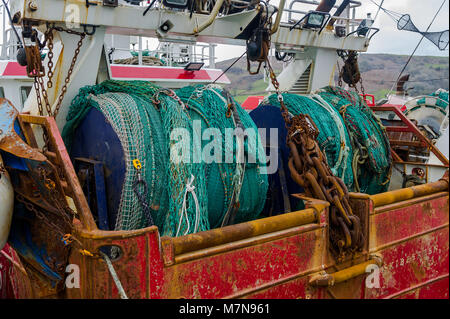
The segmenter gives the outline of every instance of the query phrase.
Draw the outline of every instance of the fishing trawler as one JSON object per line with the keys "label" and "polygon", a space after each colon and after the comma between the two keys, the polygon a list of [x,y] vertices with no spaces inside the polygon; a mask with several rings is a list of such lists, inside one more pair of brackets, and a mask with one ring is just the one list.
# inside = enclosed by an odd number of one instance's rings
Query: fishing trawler
{"label": "fishing trawler", "polygon": [[[358,1],[280,1],[278,7],[261,0],[202,1],[164,0],[144,4],[140,1],[104,1],[10,0],[6,14],[21,33],[12,43],[24,80],[34,85],[21,100],[0,99],[0,245],[0,296],[7,298],[443,298],[448,298],[448,149],[438,147],[448,139],[448,97],[424,97],[406,104],[375,103],[373,96],[356,92],[359,77],[357,53],[366,51],[376,30],[370,17],[357,19]],[[270,91],[248,114],[220,84],[229,83],[224,71],[214,69],[214,46],[210,46],[209,71],[188,50],[198,43],[245,44],[248,70],[253,75],[264,67],[271,80]],[[180,55],[182,66],[173,66],[170,54],[154,56],[145,54],[139,37],[157,37],[161,43],[190,44]],[[273,71],[268,53],[273,46],[279,59],[290,58],[289,65],[278,75]],[[350,87],[350,91],[333,85],[336,60],[344,61],[338,77]],[[294,3],[311,6],[309,11],[294,10]],[[140,48],[130,53],[130,40]],[[116,55],[123,46],[127,55]],[[411,22],[403,17],[401,26]]]}

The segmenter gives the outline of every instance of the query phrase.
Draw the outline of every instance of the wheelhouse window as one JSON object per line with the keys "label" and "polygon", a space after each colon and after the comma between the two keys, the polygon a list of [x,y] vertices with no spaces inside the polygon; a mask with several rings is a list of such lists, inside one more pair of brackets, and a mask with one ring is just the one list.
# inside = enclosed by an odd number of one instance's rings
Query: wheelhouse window
{"label": "wheelhouse window", "polygon": [[0,98],[5,98],[4,92],[4,88],[2,87],[0,87]]}
{"label": "wheelhouse window", "polygon": [[20,89],[21,98],[22,106],[24,106],[24,104],[29,95],[31,91],[32,86],[21,86]]}

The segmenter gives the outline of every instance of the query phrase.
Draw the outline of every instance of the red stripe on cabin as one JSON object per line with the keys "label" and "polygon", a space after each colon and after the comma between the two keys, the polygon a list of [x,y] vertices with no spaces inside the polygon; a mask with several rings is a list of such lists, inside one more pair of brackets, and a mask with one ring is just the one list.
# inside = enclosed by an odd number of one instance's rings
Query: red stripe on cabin
{"label": "red stripe on cabin", "polygon": [[216,79],[218,83],[224,83],[229,84],[231,83],[228,77],[224,74],[222,70],[213,70],[209,69],[211,70],[206,70],[213,81],[216,81]]}
{"label": "red stripe on cabin", "polygon": [[18,62],[8,62],[6,66],[2,75],[3,76],[27,76],[26,69],[26,67],[25,66],[21,66]]}
{"label": "red stripe on cabin", "polygon": [[121,78],[136,79],[140,78],[147,79],[162,79],[185,80],[212,80],[207,71],[203,70],[195,71],[187,71],[183,69],[179,68],[159,67],[145,67],[123,66],[111,65],[111,76],[114,78]]}

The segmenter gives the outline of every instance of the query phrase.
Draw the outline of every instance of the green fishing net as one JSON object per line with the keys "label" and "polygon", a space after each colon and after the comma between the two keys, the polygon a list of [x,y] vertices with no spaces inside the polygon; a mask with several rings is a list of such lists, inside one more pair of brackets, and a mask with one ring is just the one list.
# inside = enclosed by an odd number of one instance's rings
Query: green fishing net
{"label": "green fishing net", "polygon": [[[201,141],[202,128],[215,127],[221,131],[234,127],[225,114],[227,107],[220,95],[220,89],[189,87],[178,90],[176,95],[174,91],[161,88],[146,81],[117,81],[109,80],[93,86],[85,86],[72,101],[62,135],[68,149],[70,148],[74,134],[78,126],[92,107],[101,111],[119,138],[124,152],[126,171],[115,229],[120,230],[138,229],[146,226],[146,218],[133,186],[138,173],[132,162],[138,158],[142,165],[141,174],[148,187],[148,193],[145,199],[151,207],[151,214],[162,235],[177,236],[196,232],[219,226],[225,213],[231,205],[238,207],[235,222],[247,221],[256,218],[264,206],[267,189],[267,178],[265,171],[265,154],[258,136],[254,144],[245,145],[246,153],[259,158],[261,162],[245,163],[242,184],[236,183],[237,165],[235,160],[228,164],[216,163],[205,163],[202,159],[198,161],[192,160],[202,152],[196,141]],[[237,110],[245,127],[257,129],[246,112],[237,103]],[[239,201],[231,202],[231,195],[238,187],[240,191]],[[186,146],[189,160],[185,161],[180,152]],[[191,99],[192,93],[200,89],[205,94]],[[195,126],[196,119],[203,123],[198,131]],[[235,153],[236,143],[231,143],[231,154]],[[173,133],[186,132],[189,138],[185,140],[183,135]],[[142,185],[138,185],[138,191],[142,193]]]}
{"label": "green fishing net", "polygon": [[[317,139],[321,150],[325,153],[327,161],[334,175],[340,177],[351,191],[356,191],[371,194],[387,191],[389,184],[392,166],[390,147],[386,132],[382,124],[365,102],[357,93],[347,91],[338,87],[329,86],[319,90],[314,94],[303,96],[285,93],[283,95],[284,101],[290,113],[294,115],[302,113],[310,115],[320,132]],[[278,97],[274,94],[266,98],[270,104],[279,106]]]}

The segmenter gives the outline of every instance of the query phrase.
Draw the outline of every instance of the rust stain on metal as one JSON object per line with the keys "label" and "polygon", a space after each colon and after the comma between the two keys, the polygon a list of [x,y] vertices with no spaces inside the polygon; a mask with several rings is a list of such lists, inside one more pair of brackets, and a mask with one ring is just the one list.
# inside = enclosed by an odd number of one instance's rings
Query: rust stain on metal
{"label": "rust stain on metal", "polygon": [[12,154],[21,158],[25,158],[38,161],[45,161],[46,157],[37,150],[31,147],[27,144],[19,137],[15,131],[14,127],[14,123],[19,113],[9,101],[0,97],[0,149],[4,151]]}
{"label": "rust stain on metal", "polygon": [[373,202],[374,207],[377,207],[415,198],[435,193],[442,191],[448,191],[449,188],[448,177],[447,175],[447,179],[444,178],[436,182],[397,190],[379,194],[369,196]]}
{"label": "rust stain on metal", "polygon": [[[105,263],[98,255],[99,249],[106,246],[118,246],[121,251],[120,257],[112,261],[118,276],[129,298],[236,298],[253,297],[276,298],[321,298],[336,297],[383,298],[387,297],[432,295],[436,297],[448,296],[448,288],[442,288],[442,282],[448,281],[448,174],[438,182],[372,196],[361,194],[348,194],[352,211],[360,218],[364,233],[370,237],[370,251],[379,253],[385,264],[381,268],[381,289],[366,289],[362,281],[367,265],[378,261],[369,260],[367,243],[356,257],[337,264],[335,258],[329,251],[329,203],[310,199],[297,194],[305,203],[306,209],[299,211],[174,238],[160,237],[156,226],[130,231],[102,231],[96,227],[88,206],[83,206],[85,199],[54,121],[48,118],[20,115],[21,123],[34,123],[46,127],[51,134],[51,160],[59,165],[63,173],[59,184],[66,183],[65,189],[70,189],[74,197],[78,197],[78,218],[73,219],[73,233],[93,256],[83,255],[78,249],[71,249],[67,262],[80,265],[80,289],[66,289],[61,292],[50,287],[39,272],[29,263],[24,266],[29,278],[24,279],[34,287],[37,297],[50,296],[73,298],[120,298],[117,289]],[[309,278],[320,274],[324,269],[331,277],[335,287],[312,287],[308,284]],[[36,222],[36,241],[56,241],[44,231],[51,231]],[[40,196],[33,196],[33,189],[29,188],[28,199],[45,208],[45,203]],[[21,190],[32,184],[29,177],[23,179]],[[440,287],[438,293],[429,292],[428,287]],[[56,244],[48,243],[52,249],[57,249]],[[57,262],[50,266],[58,270]],[[67,256],[56,256],[57,261]],[[376,212],[377,207],[384,210],[380,213]]]}

